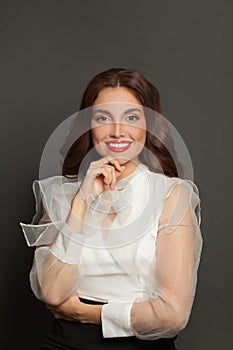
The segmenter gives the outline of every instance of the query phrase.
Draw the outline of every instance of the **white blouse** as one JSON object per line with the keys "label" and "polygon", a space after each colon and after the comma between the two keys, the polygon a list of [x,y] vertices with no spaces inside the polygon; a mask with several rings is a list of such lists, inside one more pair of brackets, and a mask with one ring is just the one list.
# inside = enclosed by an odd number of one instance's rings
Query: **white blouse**
{"label": "white blouse", "polygon": [[[30,274],[31,287],[37,298],[45,302],[57,305],[74,293],[83,298],[104,302],[101,314],[103,338],[130,336],[134,335],[141,339],[155,339],[175,336],[186,326],[190,316],[195,294],[198,268],[200,260],[203,242],[200,229],[201,218],[200,211],[200,200],[197,186],[190,180],[185,180],[153,172],[145,165],[140,163],[133,173],[118,182],[114,190],[109,190],[102,193],[87,207],[83,221],[82,232],[72,232],[66,221],[71,209],[71,203],[81,184],[81,179],[75,181],[60,175],[32,182],[36,205],[36,211],[31,224],[20,223],[28,245],[36,247],[33,264]],[[108,214],[112,207],[117,214],[112,222]]]}

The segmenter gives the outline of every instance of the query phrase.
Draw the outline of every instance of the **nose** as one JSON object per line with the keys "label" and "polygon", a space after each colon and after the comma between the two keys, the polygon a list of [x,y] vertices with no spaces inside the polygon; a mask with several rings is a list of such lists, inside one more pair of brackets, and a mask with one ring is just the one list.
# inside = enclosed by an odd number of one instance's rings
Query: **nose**
{"label": "nose", "polygon": [[111,137],[115,137],[117,138],[125,136],[125,132],[123,123],[118,122],[114,122],[111,124],[110,135]]}

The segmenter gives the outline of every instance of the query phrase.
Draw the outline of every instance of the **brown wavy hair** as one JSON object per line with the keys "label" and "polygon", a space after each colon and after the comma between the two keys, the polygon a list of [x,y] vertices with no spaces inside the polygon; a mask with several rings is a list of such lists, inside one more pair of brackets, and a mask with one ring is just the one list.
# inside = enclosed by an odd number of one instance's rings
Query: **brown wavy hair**
{"label": "brown wavy hair", "polygon": [[[122,68],[112,68],[94,76],[87,86],[84,92],[79,110],[82,110],[81,117],[75,120],[70,135],[71,139],[75,139],[75,130],[79,130],[80,137],[74,141],[71,147],[67,150],[65,143],[61,151],[65,153],[65,157],[62,170],[62,175],[68,178],[75,178],[84,175],[91,161],[100,159],[101,156],[95,151],[92,139],[91,128],[91,114],[88,107],[92,107],[101,90],[110,87],[114,88],[119,86],[129,89],[141,103],[144,109],[147,127],[145,144],[142,151],[139,155],[140,161],[147,166],[151,171],[164,174],[170,177],[182,177],[183,171],[181,163],[177,159],[173,141],[166,120],[162,115],[159,92],[139,71]],[[88,153],[92,150],[91,160]],[[82,162],[82,172],[80,168]]]}

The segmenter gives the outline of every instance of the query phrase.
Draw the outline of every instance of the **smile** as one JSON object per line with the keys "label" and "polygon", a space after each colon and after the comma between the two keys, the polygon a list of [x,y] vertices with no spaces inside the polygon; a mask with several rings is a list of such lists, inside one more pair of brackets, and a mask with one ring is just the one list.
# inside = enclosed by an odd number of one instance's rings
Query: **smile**
{"label": "smile", "polygon": [[130,147],[131,143],[130,142],[126,142],[118,143],[120,142],[116,143],[110,142],[105,144],[107,145],[107,146],[109,150],[113,151],[114,152],[121,152],[125,151]]}

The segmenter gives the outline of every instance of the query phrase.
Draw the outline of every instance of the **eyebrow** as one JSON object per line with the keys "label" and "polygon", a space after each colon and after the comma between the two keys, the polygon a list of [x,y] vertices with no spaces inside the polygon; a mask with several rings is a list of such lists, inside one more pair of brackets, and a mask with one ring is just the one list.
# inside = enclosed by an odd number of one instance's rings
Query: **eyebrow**
{"label": "eyebrow", "polygon": [[[112,115],[111,112],[110,112],[106,110],[100,109],[96,109],[95,111],[94,109],[94,114],[97,113],[102,113],[106,114],[110,116]],[[141,112],[139,113],[143,112],[139,109],[137,108],[132,108],[127,110],[123,113],[125,114],[135,112]]]}

